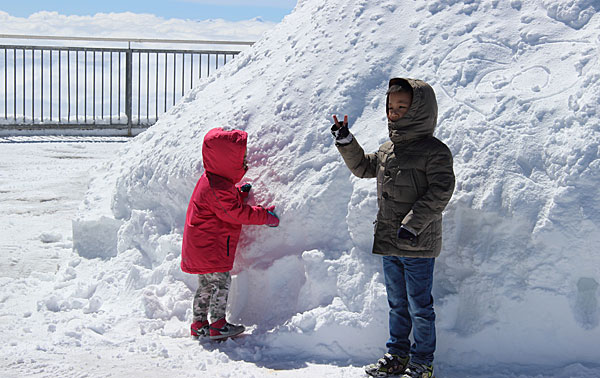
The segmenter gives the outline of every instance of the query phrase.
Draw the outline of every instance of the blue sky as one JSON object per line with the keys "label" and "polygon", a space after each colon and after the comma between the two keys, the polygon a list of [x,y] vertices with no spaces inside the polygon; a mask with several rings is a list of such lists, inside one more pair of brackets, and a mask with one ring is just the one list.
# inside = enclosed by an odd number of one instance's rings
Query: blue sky
{"label": "blue sky", "polygon": [[297,1],[293,0],[162,0],[54,0],[14,0],[12,1],[3,1],[0,10],[8,13],[13,16],[22,17],[27,17],[31,14],[41,11],[54,11],[66,15],[92,15],[99,13],[124,12],[128,11],[136,13],[150,13],[161,17],[198,20],[221,18],[232,21],[246,20],[259,17],[266,21],[280,22],[283,17],[291,12]]}

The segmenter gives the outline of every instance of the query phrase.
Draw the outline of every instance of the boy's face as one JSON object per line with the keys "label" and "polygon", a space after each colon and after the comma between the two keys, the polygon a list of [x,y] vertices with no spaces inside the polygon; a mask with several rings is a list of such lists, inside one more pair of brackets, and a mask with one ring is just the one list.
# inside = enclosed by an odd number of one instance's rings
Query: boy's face
{"label": "boy's face", "polygon": [[408,111],[411,105],[412,101],[412,97],[410,93],[406,92],[393,92],[389,94],[388,113],[388,118],[392,121],[396,121],[402,118]]}

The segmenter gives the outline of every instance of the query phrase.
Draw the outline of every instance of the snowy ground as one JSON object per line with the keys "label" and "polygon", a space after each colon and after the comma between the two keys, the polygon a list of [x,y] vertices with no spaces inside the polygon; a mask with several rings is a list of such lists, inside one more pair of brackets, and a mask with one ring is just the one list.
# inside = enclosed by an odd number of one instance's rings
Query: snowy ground
{"label": "snowy ground", "polygon": [[[51,377],[124,377],[141,374],[146,377],[175,377],[220,376],[225,377],[296,376],[360,376],[360,369],[350,367],[320,366],[301,360],[262,361],[259,353],[253,353],[261,347],[251,343],[250,337],[217,344],[200,344],[187,336],[187,329],[173,329],[171,335],[146,335],[138,324],[123,325],[116,329],[94,316],[79,318],[77,308],[88,314],[95,309],[82,306],[94,289],[84,285],[74,285],[73,281],[80,272],[96,275],[96,262],[79,258],[72,250],[71,222],[86,191],[92,166],[115,157],[115,152],[124,145],[126,138],[24,137],[0,138],[0,275],[0,322],[3,342],[0,347],[0,377],[46,376]],[[69,303],[50,300],[60,291],[77,291]],[[101,313],[111,313],[110,307],[105,306]],[[239,343],[246,347],[239,353]],[[153,328],[150,321],[146,327]]]}
{"label": "snowy ground", "polygon": [[[152,332],[152,321],[141,317],[114,326],[109,320],[124,311],[118,306],[127,306],[127,298],[122,302],[95,304],[103,309],[94,309],[93,290],[82,275],[97,276],[100,261],[81,259],[72,249],[71,222],[86,191],[91,168],[114,157],[117,150],[126,146],[124,138],[22,137],[0,138],[0,230],[0,319],[3,342],[0,346],[0,377],[126,377],[137,375],[154,377],[364,377],[359,361],[344,361],[343,357],[317,360],[285,351],[276,352],[251,335],[222,343],[198,342],[188,337],[186,324],[175,321],[165,333]],[[478,370],[438,365],[438,377],[462,377],[485,378],[600,377],[600,367],[574,363],[558,368],[531,366],[502,366],[496,371],[492,365]],[[63,301],[56,293],[69,293]]]}

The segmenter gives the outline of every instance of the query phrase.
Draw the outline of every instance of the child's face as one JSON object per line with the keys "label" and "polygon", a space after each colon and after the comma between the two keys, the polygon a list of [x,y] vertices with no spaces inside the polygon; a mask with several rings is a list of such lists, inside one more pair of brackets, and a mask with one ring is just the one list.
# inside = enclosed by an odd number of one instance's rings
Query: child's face
{"label": "child's face", "polygon": [[392,121],[396,121],[402,118],[407,112],[411,105],[412,101],[412,97],[410,93],[406,92],[393,92],[389,94],[388,113],[388,118]]}

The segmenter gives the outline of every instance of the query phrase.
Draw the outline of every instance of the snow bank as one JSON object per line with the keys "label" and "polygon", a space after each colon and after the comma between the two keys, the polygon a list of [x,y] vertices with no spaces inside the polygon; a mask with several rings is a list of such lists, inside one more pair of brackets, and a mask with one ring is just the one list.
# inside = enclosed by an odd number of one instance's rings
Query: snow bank
{"label": "snow bank", "polygon": [[[246,226],[241,243],[230,300],[230,320],[255,326],[253,340],[238,352],[242,357],[262,345],[262,356],[289,356],[363,363],[382,354],[387,334],[387,306],[379,258],[370,254],[372,223],[376,212],[375,181],[352,178],[334,147],[329,132],[332,114],[349,114],[352,131],[367,151],[373,151],[387,139],[384,92],[391,76],[415,77],[429,82],[437,92],[440,112],[437,134],[454,151],[457,188],[445,215],[444,248],[436,266],[435,298],[438,317],[438,362],[471,366],[516,363],[560,364],[598,361],[600,256],[596,252],[600,237],[600,203],[596,188],[600,178],[599,141],[600,108],[599,23],[595,2],[582,0],[569,2],[476,0],[467,2],[448,0],[401,2],[389,0],[300,0],[294,12],[252,47],[193,90],[151,129],[135,138],[92,183],[79,216],[110,232],[96,236],[93,231],[74,233],[74,245],[83,258],[99,258],[95,294],[100,300],[86,308],[92,312],[103,304],[127,303],[110,321],[113,328],[136,322],[143,333],[158,332],[176,337],[186,334],[191,315],[190,302],[197,279],[178,270],[181,236],[189,195],[202,172],[201,147],[204,134],[214,126],[238,128],[249,132],[249,171],[245,179],[254,185],[250,203],[275,205],[282,221],[279,228]],[[45,306],[61,308],[60,298],[53,298]]]}

